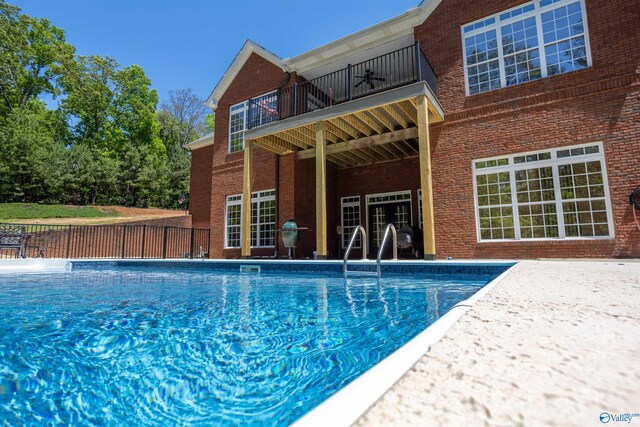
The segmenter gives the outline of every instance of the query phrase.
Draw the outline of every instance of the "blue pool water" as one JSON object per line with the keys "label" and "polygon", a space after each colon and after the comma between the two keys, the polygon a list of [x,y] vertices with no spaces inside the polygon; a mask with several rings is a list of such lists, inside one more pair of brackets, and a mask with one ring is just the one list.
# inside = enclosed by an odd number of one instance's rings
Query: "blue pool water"
{"label": "blue pool water", "polygon": [[148,426],[265,424],[270,425],[291,423],[429,326],[456,303],[472,295],[494,277],[485,275],[389,276],[379,282],[374,278],[345,279],[318,275],[268,274],[255,275],[182,269],[119,268],[50,274],[0,275],[0,419],[11,425],[127,425]]}

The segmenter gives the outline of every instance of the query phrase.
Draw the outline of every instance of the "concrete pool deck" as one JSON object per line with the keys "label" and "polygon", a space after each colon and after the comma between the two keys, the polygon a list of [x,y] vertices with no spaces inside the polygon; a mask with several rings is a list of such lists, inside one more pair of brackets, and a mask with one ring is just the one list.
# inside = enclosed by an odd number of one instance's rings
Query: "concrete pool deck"
{"label": "concrete pool deck", "polygon": [[[357,421],[358,426],[419,425],[439,426],[462,425],[469,426],[492,425],[600,425],[600,413],[640,413],[640,262],[632,260],[591,261],[525,261],[514,267],[502,281],[455,323],[441,340]],[[631,420],[640,425],[640,416]]]}

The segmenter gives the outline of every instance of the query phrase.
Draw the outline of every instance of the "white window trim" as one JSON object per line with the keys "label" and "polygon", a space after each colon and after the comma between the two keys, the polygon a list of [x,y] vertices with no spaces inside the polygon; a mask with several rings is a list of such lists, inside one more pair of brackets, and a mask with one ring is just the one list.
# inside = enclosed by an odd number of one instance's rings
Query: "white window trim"
{"label": "white window trim", "polygon": [[[228,149],[227,153],[230,154],[237,153],[243,151],[245,142],[244,137],[245,134],[248,129],[249,117],[249,109],[251,100],[261,98],[273,94],[277,92],[277,90],[274,90],[255,97],[233,105],[229,107],[228,140]],[[231,123],[232,109],[239,106],[243,106],[232,114],[236,114],[239,112],[244,112],[244,129],[234,133],[242,133],[243,136],[242,149],[231,152]]]}
{"label": "white window trim", "polygon": [[[358,206],[359,224],[360,226],[362,218],[361,200],[359,195],[341,197],[341,207],[340,211],[341,215],[341,226],[344,234],[345,233],[344,214],[344,208]],[[345,241],[343,236],[341,234],[341,245],[342,249],[346,249],[348,245],[345,245]],[[361,244],[355,243],[353,247],[355,249],[361,248]],[[353,201],[347,202],[348,199],[357,199],[357,201]],[[348,240],[352,237],[350,235],[347,240]]]}
{"label": "white window trim", "polygon": [[[241,249],[242,237],[240,238],[240,246],[229,246],[228,241],[228,206],[240,205],[240,212],[242,218],[242,205],[243,195],[241,194],[226,195],[225,210],[224,244],[224,249]],[[259,203],[263,201],[270,201],[276,199],[275,189],[271,189],[269,190],[265,190],[254,192],[252,193],[251,204],[255,202]],[[256,246],[251,245],[251,249],[274,248],[276,245]],[[229,199],[234,197],[239,197],[239,200],[235,200],[229,203]],[[274,192],[274,195],[265,196],[261,194],[272,192]],[[257,236],[259,236],[260,228],[260,224],[257,224]],[[242,223],[240,226],[240,235],[242,236]],[[258,217],[259,215],[259,206],[258,208]],[[276,234],[276,243],[277,241],[277,232]]]}
{"label": "white window trim", "polygon": [[[262,202],[269,201],[276,201],[275,189],[271,189],[252,193],[251,205],[258,203],[257,212],[257,216],[258,220],[260,216],[260,207]],[[256,225],[256,239],[258,243],[260,240],[260,235],[262,222],[258,221]],[[252,245],[251,248],[274,248],[275,245]],[[275,229],[278,225],[274,223],[274,237],[274,241],[277,241],[277,233]],[[269,195],[264,195],[267,193],[273,193]]]}
{"label": "white window trim", "polygon": [[[522,243],[542,241],[570,241],[583,240],[587,241],[600,240],[610,240],[615,239],[615,231],[604,148],[602,141],[583,144],[566,146],[527,152],[522,152],[501,156],[477,159],[472,160],[472,182],[474,198],[474,206],[476,225],[476,235],[477,243],[482,244],[513,242],[518,242]],[[556,207],[560,205],[563,201],[560,194],[560,188],[558,166],[576,163],[580,163],[596,160],[601,161],[604,192],[604,196],[607,215],[607,221],[609,232],[609,236],[569,237],[565,236],[563,209],[557,209],[559,238],[528,238],[522,239],[520,235],[520,227],[517,209],[513,209],[513,216],[515,239],[504,239],[482,240],[481,236],[476,176],[492,173],[509,172],[512,192],[512,207],[517,207],[513,193],[515,189],[515,176],[514,171],[529,167],[536,168],[551,166],[553,170],[553,175]],[[600,148],[598,153],[581,155],[574,157],[557,158],[557,152],[568,149],[592,146],[596,145]],[[514,163],[514,157],[524,156],[551,151],[551,159],[537,161],[529,163]],[[506,165],[476,169],[475,162],[499,159],[508,158],[510,164]]]}
{"label": "white window trim", "polygon": [[[243,151],[244,149],[244,135],[247,129],[248,119],[248,112],[249,102],[248,100],[233,105],[229,107],[228,140],[228,154],[231,154]],[[231,132],[232,118],[231,120],[233,114],[238,114],[239,112],[244,113],[244,125],[241,131],[234,132],[234,134],[242,133],[242,148],[233,152],[231,147],[232,137],[232,130]],[[237,111],[233,112],[231,111],[236,107],[240,107]]]}
{"label": "white window trim", "polygon": [[[552,76],[548,76],[545,51],[545,46],[541,18],[542,13],[551,10],[574,3],[577,1],[581,2],[581,9],[583,20],[585,43],[585,47],[587,59],[587,68],[592,66],[592,58],[588,25],[585,0],[562,0],[543,7],[540,6],[540,0],[536,0],[520,4],[516,6],[465,24],[460,26],[463,63],[466,96],[474,96],[492,92],[496,90],[513,87],[554,76],[560,75],[568,73],[557,74]],[[538,44],[541,72],[541,78],[509,86],[506,85],[506,76],[502,44],[501,27],[531,17],[535,17],[536,21]],[[500,89],[494,89],[484,92],[480,92],[472,95],[469,90],[468,69],[465,42],[465,37],[474,36],[491,30],[496,29],[496,35],[501,85]],[[500,21],[499,16],[507,12],[524,7],[531,4],[534,4],[534,10]],[[464,33],[464,27],[492,18],[495,17],[495,23]]]}
{"label": "white window trim", "polygon": [[[240,245],[236,246],[230,246],[228,242],[228,231],[229,225],[228,223],[229,207],[232,206],[240,205],[240,209],[241,217],[242,218],[242,194],[238,194],[234,195],[227,195],[225,199],[225,216],[224,239],[224,249],[236,249],[240,248]],[[240,200],[234,200],[230,202],[229,199],[233,198],[240,196]],[[242,223],[240,226],[240,234],[242,237]],[[241,243],[242,238],[241,236],[240,241]]]}

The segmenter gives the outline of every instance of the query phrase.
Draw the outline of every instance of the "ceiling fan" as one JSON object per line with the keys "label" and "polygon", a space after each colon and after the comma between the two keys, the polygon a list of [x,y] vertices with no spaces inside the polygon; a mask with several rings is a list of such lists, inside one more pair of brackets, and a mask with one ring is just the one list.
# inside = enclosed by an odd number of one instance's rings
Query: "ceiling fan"
{"label": "ceiling fan", "polygon": [[378,77],[374,77],[374,73],[369,69],[366,69],[364,75],[360,76],[354,76],[357,78],[361,79],[360,82],[355,85],[356,88],[364,83],[367,83],[370,87],[371,90],[375,90],[374,81],[379,81],[383,82],[387,79]]}

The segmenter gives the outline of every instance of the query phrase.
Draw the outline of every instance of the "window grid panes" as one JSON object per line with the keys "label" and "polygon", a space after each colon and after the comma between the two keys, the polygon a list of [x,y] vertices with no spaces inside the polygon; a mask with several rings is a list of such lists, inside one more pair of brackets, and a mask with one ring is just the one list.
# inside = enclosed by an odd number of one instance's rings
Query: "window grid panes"
{"label": "window grid panes", "polygon": [[[276,236],[276,228],[275,219],[276,211],[275,190],[269,190],[265,191],[252,193],[251,214],[251,246],[259,248],[262,247],[271,247],[275,246]],[[225,248],[241,248],[241,242],[242,195],[227,196],[226,211],[226,221],[225,244]]]}
{"label": "window grid panes", "polygon": [[[357,226],[361,224],[360,213],[360,196],[354,196],[352,197],[345,197],[341,199],[342,219],[342,245],[343,249],[347,248],[351,238]],[[361,248],[361,238],[359,233],[354,242],[354,248]]]}
{"label": "window grid panes", "polygon": [[572,0],[544,1],[537,0],[526,4],[475,22],[462,26],[464,59],[467,93],[471,95],[514,85],[541,78],[584,68],[590,65],[588,38],[585,21],[584,0]]}
{"label": "window grid panes", "polygon": [[228,149],[229,153],[240,151],[244,150],[244,135],[247,128],[248,101],[230,107],[229,132],[229,145]]}
{"label": "window grid panes", "polygon": [[520,233],[521,239],[534,238],[559,238],[552,167],[549,167],[515,170],[516,193],[517,197]]}
{"label": "window grid panes", "polygon": [[480,233],[483,240],[510,239],[515,238],[513,213],[510,177],[508,172],[476,175],[477,201]]}
{"label": "window grid panes", "polygon": [[252,212],[251,229],[251,247],[273,247],[275,244],[275,219],[276,213],[275,190],[270,190],[266,191],[253,193],[251,208]]}
{"label": "window grid panes", "polygon": [[235,195],[233,196],[227,196],[226,205],[226,220],[225,247],[230,248],[239,248],[241,240],[241,219],[242,197],[241,195]]}
{"label": "window grid panes", "polygon": [[[498,165],[493,159],[473,161],[474,173],[478,235],[479,241],[527,239],[598,238],[613,237],[611,210],[608,194],[602,149],[599,143],[535,153],[526,153],[510,156],[507,165]],[[486,163],[495,165],[487,168]]]}
{"label": "window grid panes", "polygon": [[582,237],[609,236],[609,228],[607,217],[605,190],[601,163],[597,161],[571,164],[569,165],[562,165],[558,168],[564,218],[565,232],[568,237]]}

